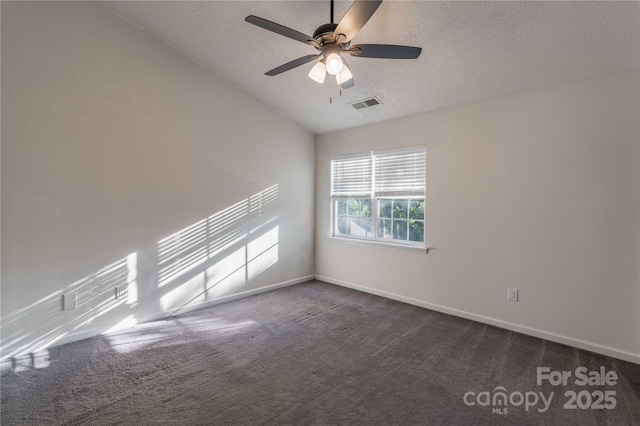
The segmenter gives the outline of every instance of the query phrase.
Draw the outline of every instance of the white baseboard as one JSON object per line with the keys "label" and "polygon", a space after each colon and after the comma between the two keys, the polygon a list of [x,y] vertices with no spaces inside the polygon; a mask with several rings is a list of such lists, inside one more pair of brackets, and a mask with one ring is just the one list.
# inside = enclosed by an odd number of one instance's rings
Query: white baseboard
{"label": "white baseboard", "polygon": [[[314,279],[314,275],[310,275],[286,281],[220,297],[203,302],[186,306],[182,308],[158,312],[150,315],[145,315],[140,322],[148,322],[179,314],[181,314],[254,295],[274,290]],[[2,354],[0,358],[0,362],[4,361],[11,358],[20,358],[35,351],[39,351],[53,347],[97,336],[111,330],[113,326],[108,327],[98,327],[73,333],[65,334],[59,338],[44,345],[36,348],[29,347],[25,350],[20,350]]]}
{"label": "white baseboard", "polygon": [[314,276],[318,280],[391,299],[432,310],[479,322],[536,337],[586,350],[630,362],[640,364],[640,354],[633,353],[590,342],[529,327],[448,307],[431,303],[397,294],[347,282],[341,280],[319,275]]}
{"label": "white baseboard", "polygon": [[254,295],[270,291],[300,283],[312,280],[316,277],[314,275],[310,275],[254,289],[228,295],[205,301],[188,305],[182,308],[158,312],[147,317],[144,322],[152,321],[170,316],[181,314],[205,308]]}

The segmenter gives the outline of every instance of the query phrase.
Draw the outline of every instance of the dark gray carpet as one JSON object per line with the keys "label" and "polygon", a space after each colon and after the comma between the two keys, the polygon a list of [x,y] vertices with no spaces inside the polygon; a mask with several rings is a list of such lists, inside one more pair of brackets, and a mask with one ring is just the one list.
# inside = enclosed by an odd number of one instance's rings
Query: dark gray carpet
{"label": "dark gray carpet", "polygon": [[[640,366],[398,302],[316,281],[285,288],[169,319],[140,325],[118,332],[50,349],[47,357],[17,360],[2,365],[1,425],[69,424],[111,425],[117,424],[242,425],[356,424],[369,425],[420,424],[546,424],[613,425],[636,424],[640,418]],[[492,413],[492,406],[466,406],[462,399],[466,392],[492,391],[502,385],[510,396],[514,392],[555,392],[547,412],[538,412],[536,407],[506,406],[508,414]],[[574,370],[581,365],[593,371],[603,366],[619,375],[616,386],[576,386],[571,379],[567,386],[536,385],[537,366],[547,366],[554,370]],[[565,391],[615,391],[615,409],[564,409]]]}

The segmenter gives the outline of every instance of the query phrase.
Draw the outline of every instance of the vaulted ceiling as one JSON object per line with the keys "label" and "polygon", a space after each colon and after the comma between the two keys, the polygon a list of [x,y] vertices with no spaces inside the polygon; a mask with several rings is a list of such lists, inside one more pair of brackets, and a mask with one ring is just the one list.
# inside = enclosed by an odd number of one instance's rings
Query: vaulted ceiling
{"label": "vaulted ceiling", "polygon": [[[319,134],[490,98],[607,74],[640,69],[640,2],[523,2],[515,1],[493,2],[403,1],[385,0],[371,19],[353,40],[353,44],[372,43],[409,45],[423,47],[422,55],[416,60],[348,58],[355,80],[355,87],[341,92],[338,86],[327,81],[321,85],[307,78],[312,62],[274,77],[264,76],[266,71],[302,56],[317,53],[313,47],[265,30],[244,21],[245,17],[252,14],[311,35],[317,27],[330,21],[330,1],[166,1],[103,2],[107,7],[314,133]],[[349,103],[376,95],[383,103],[374,107],[356,110]],[[337,23],[351,5],[352,1],[335,1],[335,19]]]}

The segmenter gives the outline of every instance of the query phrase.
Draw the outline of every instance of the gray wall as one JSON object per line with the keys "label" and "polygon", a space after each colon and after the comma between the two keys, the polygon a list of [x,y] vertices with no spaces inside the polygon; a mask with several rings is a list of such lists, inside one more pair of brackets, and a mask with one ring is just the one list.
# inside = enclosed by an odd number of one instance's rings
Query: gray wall
{"label": "gray wall", "polygon": [[[102,332],[112,326],[131,324],[224,297],[313,275],[314,136],[94,2],[13,3],[2,2],[2,288],[2,357]],[[61,295],[75,291],[79,308],[62,312]],[[115,301],[115,286],[129,282],[128,297]],[[301,264],[300,255],[307,255],[308,263]],[[178,233],[195,223],[193,230]]]}
{"label": "gray wall", "polygon": [[[639,198],[640,91],[638,74],[627,74],[570,84],[319,136],[316,143],[316,275],[322,279],[604,353],[640,363]],[[426,237],[428,245],[436,248],[427,255],[345,243],[329,238],[330,157],[336,155],[420,144],[427,145]],[[520,288],[520,302],[507,302],[507,287]]]}

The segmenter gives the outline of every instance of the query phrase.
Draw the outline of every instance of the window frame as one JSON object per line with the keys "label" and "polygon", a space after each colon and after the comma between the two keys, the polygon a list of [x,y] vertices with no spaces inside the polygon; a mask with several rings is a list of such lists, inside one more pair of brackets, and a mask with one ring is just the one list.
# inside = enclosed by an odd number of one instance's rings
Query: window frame
{"label": "window frame", "polygon": [[[330,162],[330,227],[329,238],[353,244],[378,246],[396,249],[424,252],[428,253],[429,249],[426,240],[427,226],[426,215],[426,149],[424,145],[380,151],[375,151],[331,157]],[[376,178],[376,157],[391,153],[407,153],[413,151],[422,151],[424,156],[424,185],[420,194],[386,195],[378,194],[376,190],[378,186]],[[371,161],[371,190],[367,194],[351,195],[333,195],[335,174],[334,169],[335,161],[361,158],[370,157]],[[338,220],[338,204],[341,199],[347,200],[354,199],[365,199],[370,201],[371,236],[360,236],[339,233],[336,228]],[[390,238],[382,238],[378,236],[379,221],[387,219],[380,216],[380,201],[389,199],[394,200],[407,200],[407,219],[402,219],[407,221],[407,240],[401,240]],[[409,240],[410,206],[411,200],[424,200],[424,214],[423,219],[414,219],[423,223],[423,241],[419,242]],[[346,214],[346,218],[352,217]],[[393,224],[393,216],[391,219]]]}

